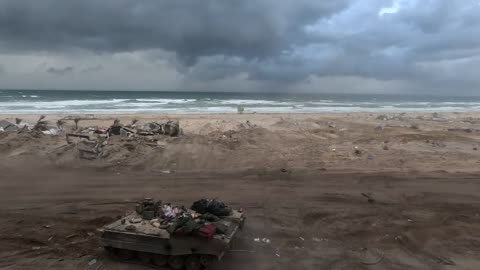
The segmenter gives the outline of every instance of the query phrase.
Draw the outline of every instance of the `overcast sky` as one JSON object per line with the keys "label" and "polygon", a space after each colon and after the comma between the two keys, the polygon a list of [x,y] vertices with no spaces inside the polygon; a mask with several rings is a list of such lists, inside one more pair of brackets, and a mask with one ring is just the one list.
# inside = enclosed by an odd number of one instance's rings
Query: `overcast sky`
{"label": "overcast sky", "polygon": [[49,89],[148,90],[256,91],[385,93],[480,94],[480,0],[233,0],[0,0],[0,88]]}

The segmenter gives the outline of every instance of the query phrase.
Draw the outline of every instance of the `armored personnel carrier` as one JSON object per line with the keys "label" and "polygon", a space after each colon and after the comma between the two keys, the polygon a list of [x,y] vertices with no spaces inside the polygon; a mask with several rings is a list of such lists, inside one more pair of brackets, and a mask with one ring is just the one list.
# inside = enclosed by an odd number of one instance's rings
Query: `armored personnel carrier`
{"label": "armored personnel carrier", "polygon": [[213,263],[221,259],[224,254],[230,247],[233,239],[237,232],[244,225],[245,217],[242,210],[233,210],[217,200],[209,200],[203,199],[196,202],[188,209],[184,207],[177,207],[147,198],[141,204],[137,205],[135,212],[104,227],[101,239],[101,243],[110,254],[122,260],[157,266],[168,266],[175,270],[181,269],[194,270],[206,269]]}

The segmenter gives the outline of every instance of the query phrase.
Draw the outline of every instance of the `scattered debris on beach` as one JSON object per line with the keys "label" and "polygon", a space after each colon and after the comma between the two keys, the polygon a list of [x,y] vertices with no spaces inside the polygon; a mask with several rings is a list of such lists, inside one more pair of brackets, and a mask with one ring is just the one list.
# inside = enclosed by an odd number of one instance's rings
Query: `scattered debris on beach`
{"label": "scattered debris on beach", "polygon": [[135,149],[135,146],[131,144],[132,142],[142,143],[149,146],[156,147],[163,147],[165,142],[161,141],[162,136],[176,137],[182,134],[183,132],[180,128],[179,121],[168,121],[163,123],[153,122],[149,122],[139,128],[137,124],[138,120],[132,121],[131,125],[123,126],[117,118],[109,128],[101,128],[87,127],[82,129],[77,133],[66,133],[66,140],[68,144],[76,144],[80,158],[89,160],[99,158],[105,155],[104,147],[108,145],[112,136],[126,137],[132,140],[130,144],[124,144],[125,147],[129,150]]}
{"label": "scattered debris on beach", "polygon": [[56,126],[52,126],[49,121],[45,120],[46,116],[42,115],[33,125],[27,122],[23,122],[23,120],[19,118],[15,118],[15,124],[12,123],[6,120],[0,120],[0,132],[16,132],[17,134],[26,133],[30,134],[37,137],[43,134],[48,135],[57,135],[62,131]]}
{"label": "scattered debris on beach", "polygon": [[0,131],[5,132],[14,132],[18,130],[18,129],[17,125],[9,122],[5,120],[0,120]]}

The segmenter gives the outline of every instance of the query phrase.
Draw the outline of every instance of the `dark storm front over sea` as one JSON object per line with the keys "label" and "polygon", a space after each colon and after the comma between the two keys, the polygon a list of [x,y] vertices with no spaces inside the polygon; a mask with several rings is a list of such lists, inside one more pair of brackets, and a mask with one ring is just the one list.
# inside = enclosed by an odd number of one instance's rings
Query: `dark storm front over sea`
{"label": "dark storm front over sea", "polygon": [[33,90],[0,90],[0,113],[6,114],[53,113],[139,113],[143,112],[176,113],[236,113],[238,106],[244,106],[244,113],[276,113],[337,112],[379,112],[402,111],[429,111],[433,112],[452,111],[480,111],[480,97],[413,96],[380,95],[324,94],[271,94],[249,93],[216,93],[194,92],[152,92],[130,91],[61,91]]}

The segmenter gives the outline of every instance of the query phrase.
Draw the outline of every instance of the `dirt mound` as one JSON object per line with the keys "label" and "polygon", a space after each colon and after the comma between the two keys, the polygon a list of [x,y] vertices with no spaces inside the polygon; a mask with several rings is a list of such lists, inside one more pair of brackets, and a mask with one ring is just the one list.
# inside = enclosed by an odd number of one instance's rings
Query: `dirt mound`
{"label": "dirt mound", "polygon": [[[81,148],[79,143],[68,144],[64,142],[49,151],[48,156],[53,162],[64,167],[72,167],[92,166],[103,168],[132,169],[136,171],[142,171],[146,170],[159,171],[218,169],[233,167],[252,167],[259,161],[271,158],[265,155],[258,156],[259,148],[277,147],[281,145],[280,140],[275,133],[261,127],[240,125],[234,129],[225,131],[215,131],[205,135],[190,134],[179,137],[158,137],[158,141],[152,142],[144,138],[131,138],[120,136],[112,136],[107,143],[101,148],[101,152],[87,159],[81,155]],[[251,156],[253,157],[245,160],[244,156]],[[258,153],[253,156],[253,152]]]}
{"label": "dirt mound", "polygon": [[64,144],[55,148],[54,150],[49,153],[49,157],[59,165],[69,166],[74,164],[78,166],[85,165],[101,167],[124,166],[133,166],[146,160],[155,152],[156,153],[163,151],[157,144],[149,144],[145,141],[128,138],[118,137],[112,137],[108,143],[101,148],[95,156],[90,156],[87,160],[82,153],[81,143]]}
{"label": "dirt mound", "polygon": [[42,134],[36,134],[36,136],[32,136],[32,134],[26,133],[16,134],[18,133],[0,133],[0,152],[9,156],[13,156],[23,154],[31,154],[41,152],[46,149],[46,146],[43,137],[45,136]]}

